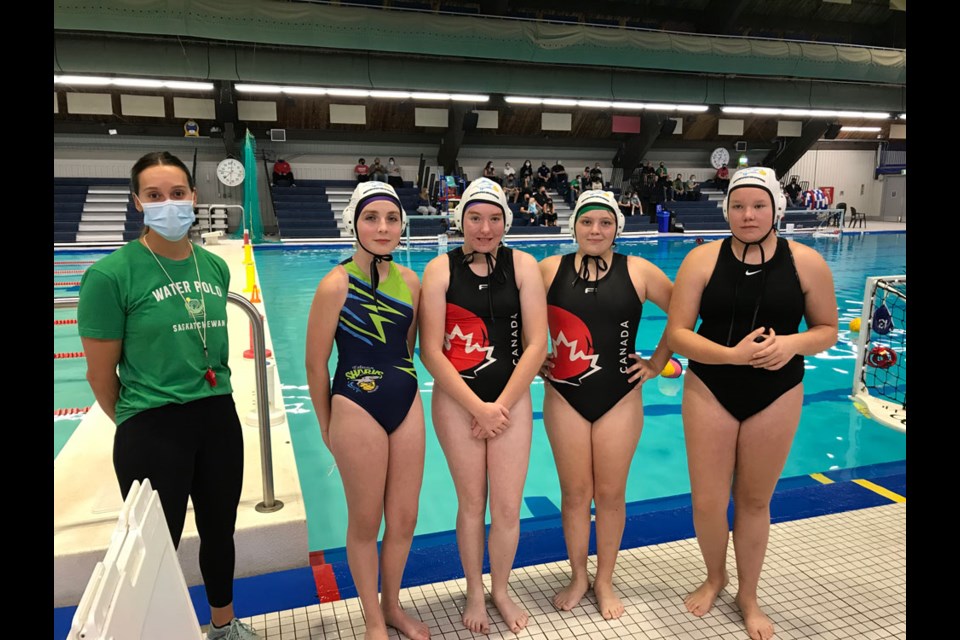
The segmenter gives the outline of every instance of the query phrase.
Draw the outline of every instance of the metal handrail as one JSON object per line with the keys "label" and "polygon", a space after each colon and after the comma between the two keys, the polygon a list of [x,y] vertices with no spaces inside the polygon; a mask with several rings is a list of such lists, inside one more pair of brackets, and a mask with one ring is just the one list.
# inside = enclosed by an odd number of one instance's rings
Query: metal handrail
{"label": "metal handrail", "polygon": [[[247,314],[252,326],[254,359],[258,408],[258,416],[260,435],[261,463],[261,471],[263,490],[263,501],[254,508],[259,512],[275,512],[284,506],[282,502],[275,499],[272,460],[272,444],[270,436],[270,423],[267,378],[264,323],[257,308],[246,298],[234,292],[228,292],[227,300],[237,305]],[[54,297],[54,309],[76,307],[79,302],[79,297]]]}

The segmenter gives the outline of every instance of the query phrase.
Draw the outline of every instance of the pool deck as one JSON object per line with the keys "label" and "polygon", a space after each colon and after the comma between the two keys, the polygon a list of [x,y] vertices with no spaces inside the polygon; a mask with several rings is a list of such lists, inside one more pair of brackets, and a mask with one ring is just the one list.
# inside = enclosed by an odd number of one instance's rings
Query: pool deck
{"label": "pool deck", "polygon": [[[244,426],[244,477],[236,530],[236,576],[242,577],[308,566],[308,543],[305,510],[287,420],[271,427],[271,434],[275,498],[285,505],[275,513],[259,513],[254,507],[263,500],[258,427],[247,424],[247,416],[253,412],[256,425],[256,387],[253,359],[244,359],[243,352],[250,347],[249,323],[244,312],[234,304],[228,304],[228,323],[233,392],[238,414]],[[95,403],[54,461],[54,607],[76,605],[96,565],[103,557],[116,524],[122,500],[112,463],[114,425]],[[197,557],[200,543],[190,505],[178,554],[188,586],[202,584]],[[206,247],[227,261],[231,275],[231,291],[249,297],[243,290],[246,280],[242,241],[222,239],[219,244]],[[272,347],[268,324],[265,328],[267,348]],[[277,373],[273,368],[278,395],[281,389]]]}

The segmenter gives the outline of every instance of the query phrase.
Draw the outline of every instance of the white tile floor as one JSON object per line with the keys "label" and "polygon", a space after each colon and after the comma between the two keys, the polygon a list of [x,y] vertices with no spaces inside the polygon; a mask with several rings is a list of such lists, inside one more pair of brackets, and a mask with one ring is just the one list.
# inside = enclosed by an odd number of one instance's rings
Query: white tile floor
{"label": "white tile floor", "polygon": [[[761,604],[774,623],[777,639],[826,639],[854,638],[873,640],[906,637],[906,503],[901,503],[773,525],[760,590]],[[573,612],[556,612],[551,603],[554,592],[565,584],[568,566],[565,561],[515,570],[511,582],[515,595],[532,616],[529,625],[517,637],[508,630],[492,604],[487,607],[492,620],[489,638],[527,638],[543,640],[631,638],[730,639],[748,638],[734,600],[736,580],[731,547],[728,563],[732,581],[708,616],[698,620],[683,608],[683,597],[704,578],[701,561],[695,538],[625,551],[620,553],[615,581],[627,611],[619,620],[605,621],[597,611],[592,593]],[[247,618],[265,640],[350,639],[363,637],[364,623],[357,598]],[[458,640],[474,637],[460,624],[460,610],[465,600],[465,581],[461,579],[406,589],[401,592],[402,605],[429,625],[433,639]],[[401,637],[391,629],[390,638]]]}

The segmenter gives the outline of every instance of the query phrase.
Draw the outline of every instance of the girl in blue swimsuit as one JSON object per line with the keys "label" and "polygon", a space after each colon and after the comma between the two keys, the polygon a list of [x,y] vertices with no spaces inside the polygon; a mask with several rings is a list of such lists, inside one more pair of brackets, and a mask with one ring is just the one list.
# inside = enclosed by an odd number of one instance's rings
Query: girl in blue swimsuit
{"label": "girl in blue swimsuit", "polygon": [[[757,590],[770,528],[769,504],[798,426],[803,398],[803,360],[832,346],[837,340],[838,313],[832,276],[824,259],[811,247],[778,238],[775,231],[787,203],[773,170],[760,166],[739,170],[731,180],[722,208],[733,237],[694,248],[687,256],[678,271],[668,316],[667,336],[671,349],[691,359],[685,379],[682,407],[696,534],[707,569],[706,581],[685,599],[686,608],[697,617],[706,614],[729,579],[725,568],[729,529],[727,507],[732,494],[735,509],[733,538],[739,584],[737,600],[751,639],[766,640],[773,635],[773,625],[759,607]],[[800,331],[800,321],[805,318],[807,329]]]}
{"label": "girl in blue swimsuit", "polygon": [[[424,460],[424,415],[411,358],[416,338],[419,280],[412,270],[395,264],[390,254],[399,244],[406,220],[395,190],[388,184],[371,181],[358,184],[343,214],[344,226],[356,236],[357,250],[351,258],[332,270],[319,284],[310,312],[306,342],[306,365],[309,389],[324,441],[335,457],[344,488],[348,508],[347,551],[348,563],[364,613],[367,639],[387,638],[387,626],[393,627],[412,640],[425,640],[430,634],[426,625],[408,616],[399,605],[399,588],[416,523]],[[328,367],[334,341],[337,345],[338,361],[332,384]],[[386,524],[378,565],[377,537],[384,517]],[[378,574],[382,585],[382,600],[378,602]]]}
{"label": "girl in blue swimsuit", "polygon": [[553,349],[542,371],[545,380],[544,423],[553,451],[561,486],[563,530],[571,566],[571,581],[552,600],[557,609],[569,611],[578,604],[590,586],[587,563],[591,524],[591,502],[596,504],[597,571],[592,585],[600,612],[606,619],[618,618],[625,611],[613,587],[612,577],[625,524],[625,490],[630,464],[643,428],[643,406],[640,384],[658,375],[671,355],[662,339],[649,360],[641,359],[633,352],[643,304],[649,300],[665,311],[669,305],[672,283],[660,269],[645,259],[613,252],[614,237],[623,229],[624,217],[612,192],[592,190],[580,194],[569,227],[578,251],[545,259],[539,264],[547,293],[549,328]]}

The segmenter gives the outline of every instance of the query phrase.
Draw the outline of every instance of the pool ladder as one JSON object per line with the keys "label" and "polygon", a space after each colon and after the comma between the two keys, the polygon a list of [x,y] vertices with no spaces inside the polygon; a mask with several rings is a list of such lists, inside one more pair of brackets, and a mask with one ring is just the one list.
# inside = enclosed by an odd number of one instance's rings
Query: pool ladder
{"label": "pool ladder", "polygon": [[[265,513],[275,512],[283,508],[283,503],[275,498],[272,459],[272,444],[270,436],[270,421],[266,362],[264,325],[258,309],[246,298],[236,293],[229,292],[227,301],[237,305],[248,315],[252,328],[255,373],[256,379],[257,405],[260,439],[261,463],[261,471],[263,490],[263,501],[254,507],[258,512]],[[76,307],[79,301],[79,297],[54,297],[54,309]]]}

